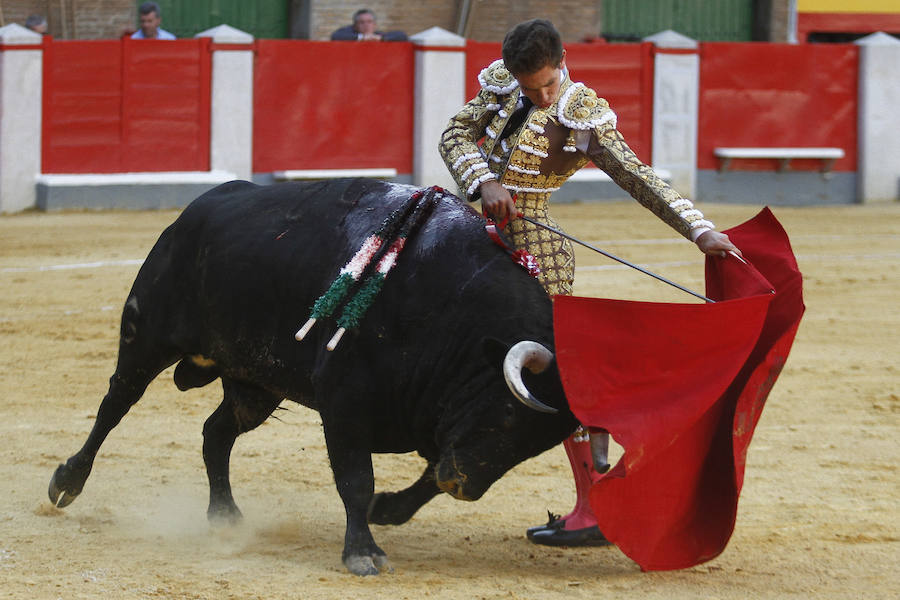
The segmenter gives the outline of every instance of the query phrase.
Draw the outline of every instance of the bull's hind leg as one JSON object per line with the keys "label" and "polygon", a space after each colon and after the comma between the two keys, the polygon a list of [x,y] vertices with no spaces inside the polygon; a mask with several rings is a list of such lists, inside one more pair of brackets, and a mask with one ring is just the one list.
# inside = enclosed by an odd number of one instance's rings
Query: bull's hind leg
{"label": "bull's hind leg", "polygon": [[234,523],[240,520],[242,515],[233,498],[229,476],[230,456],[236,437],[257,427],[268,418],[281,402],[280,397],[259,388],[223,377],[224,398],[220,405],[207,420],[203,429],[203,456],[209,480],[210,491],[208,513],[208,517],[212,522],[220,521]]}
{"label": "bull's hind leg", "polygon": [[129,410],[142,396],[150,382],[160,373],[178,359],[179,351],[157,336],[165,329],[153,319],[161,317],[156,311],[146,315],[140,308],[136,291],[140,277],[136,282],[122,313],[118,359],[115,373],[111,377],[108,391],[100,404],[94,425],[83,447],[64,464],[59,465],[51,479],[48,491],[50,500],[59,507],[66,507],[80,494],[87,479],[98,451],[111,430],[117,425]]}
{"label": "bull's hind leg", "polygon": [[164,369],[174,362],[174,358],[136,367],[129,366],[129,361],[123,359],[123,349],[120,347],[120,359],[115,373],[110,379],[109,389],[101,403],[92,429],[83,447],[64,464],[60,464],[51,479],[48,491],[49,498],[57,507],[66,507],[80,494],[91,471],[94,460],[102,444],[112,429],[116,427],[131,407],[140,399],[150,382]]}
{"label": "bull's hind leg", "polygon": [[368,509],[368,521],[375,524],[386,525],[399,525],[408,521],[423,506],[442,491],[437,487],[434,472],[434,464],[429,463],[421,476],[417,481],[407,488],[398,492],[380,492],[373,497]]}

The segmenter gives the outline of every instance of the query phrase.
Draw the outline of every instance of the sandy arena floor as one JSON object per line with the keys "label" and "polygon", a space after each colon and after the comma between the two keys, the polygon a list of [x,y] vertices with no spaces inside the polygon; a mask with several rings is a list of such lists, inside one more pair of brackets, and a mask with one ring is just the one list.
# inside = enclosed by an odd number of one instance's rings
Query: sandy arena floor
{"label": "sandy arena floor", "polygon": [[[345,521],[327,461],[317,413],[295,406],[237,441],[231,465],[235,494],[246,518],[237,529],[211,530],[206,521],[207,484],[200,452],[202,423],[219,402],[220,384],[186,393],[178,393],[167,370],[111,435],[101,451],[83,494],[65,511],[51,507],[45,491],[54,468],[82,445],[115,365],[120,310],[143,257],[177,212],[34,213],[0,217],[0,598],[124,598],[222,599],[227,598],[484,598],[597,599],[900,598],[900,445],[900,342],[900,205],[781,208],[773,210],[788,232],[805,278],[806,314],[787,365],[769,400],[752,443],[735,532],[724,554],[709,563],[679,572],[643,573],[617,549],[554,549],[528,544],[523,529],[543,521],[547,510],[567,512],[575,495],[561,446],[515,468],[475,504],[438,497],[402,528],[373,527],[396,572],[365,580],[348,575],[339,561]],[[702,255],[635,203],[557,205],[555,215],[567,231],[692,288],[702,290]],[[691,297],[579,248],[578,295],[665,301],[691,301]],[[414,480],[422,468],[418,456],[376,456],[377,489],[399,489]],[[723,229],[754,216],[760,207],[705,205],[702,210]]]}

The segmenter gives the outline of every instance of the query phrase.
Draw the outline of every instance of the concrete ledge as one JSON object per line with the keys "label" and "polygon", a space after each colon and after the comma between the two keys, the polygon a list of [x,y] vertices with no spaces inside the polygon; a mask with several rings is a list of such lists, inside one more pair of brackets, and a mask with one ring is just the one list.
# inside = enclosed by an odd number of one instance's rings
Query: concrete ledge
{"label": "concrete ledge", "polygon": [[174,208],[182,208],[198,196],[219,184],[236,179],[235,174],[225,171],[204,172],[164,172],[101,174],[42,174],[36,178],[37,208],[44,211],[72,209],[129,209],[140,210]]}
{"label": "concrete ledge", "polygon": [[358,169],[322,169],[273,171],[273,180],[281,181],[323,179],[354,177],[387,178],[392,178],[397,176],[397,170],[392,168],[362,168]]}
{"label": "concrete ledge", "polygon": [[701,202],[780,206],[795,206],[852,204],[856,202],[857,173],[853,172],[833,172],[827,178],[814,171],[731,171],[724,173],[714,170],[699,170],[696,200]]}

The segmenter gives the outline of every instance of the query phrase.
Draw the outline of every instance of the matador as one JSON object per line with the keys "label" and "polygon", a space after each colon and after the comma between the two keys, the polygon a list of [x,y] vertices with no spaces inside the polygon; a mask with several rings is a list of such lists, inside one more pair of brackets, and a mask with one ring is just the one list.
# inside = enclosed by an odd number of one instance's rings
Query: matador
{"label": "matador", "polygon": [[[540,267],[539,281],[550,295],[571,295],[574,281],[574,251],[569,240],[515,216],[519,213],[557,228],[549,213],[549,197],[573,174],[590,161],[608,174],[611,179],[639,202],[707,254],[739,252],[689,200],[681,196],[636,156],[616,127],[616,116],[607,102],[592,89],[569,78],[560,36],[549,21],[537,19],[518,24],[505,36],[502,56],[479,73],[480,92],[452,118],[441,137],[439,151],[466,200],[481,200],[483,210],[499,221],[509,219],[503,231],[516,249],[525,249],[537,259]],[[550,516],[548,524],[528,529],[529,540],[546,545],[577,546],[606,544],[588,501],[588,490],[600,476],[593,468],[588,435],[581,427],[563,443],[574,474],[577,500],[573,512],[563,517]]]}

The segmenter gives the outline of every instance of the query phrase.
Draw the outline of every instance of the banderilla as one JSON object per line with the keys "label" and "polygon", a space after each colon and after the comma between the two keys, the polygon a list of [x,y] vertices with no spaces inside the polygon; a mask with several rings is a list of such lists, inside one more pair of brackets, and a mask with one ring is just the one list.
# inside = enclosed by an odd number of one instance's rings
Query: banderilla
{"label": "banderilla", "polygon": [[639,266],[616,256],[572,236],[560,230],[529,217],[522,215],[520,212],[518,216],[526,221],[579,244],[588,248],[620,263],[632,268],[694,296],[708,303],[716,303],[713,300]]}

